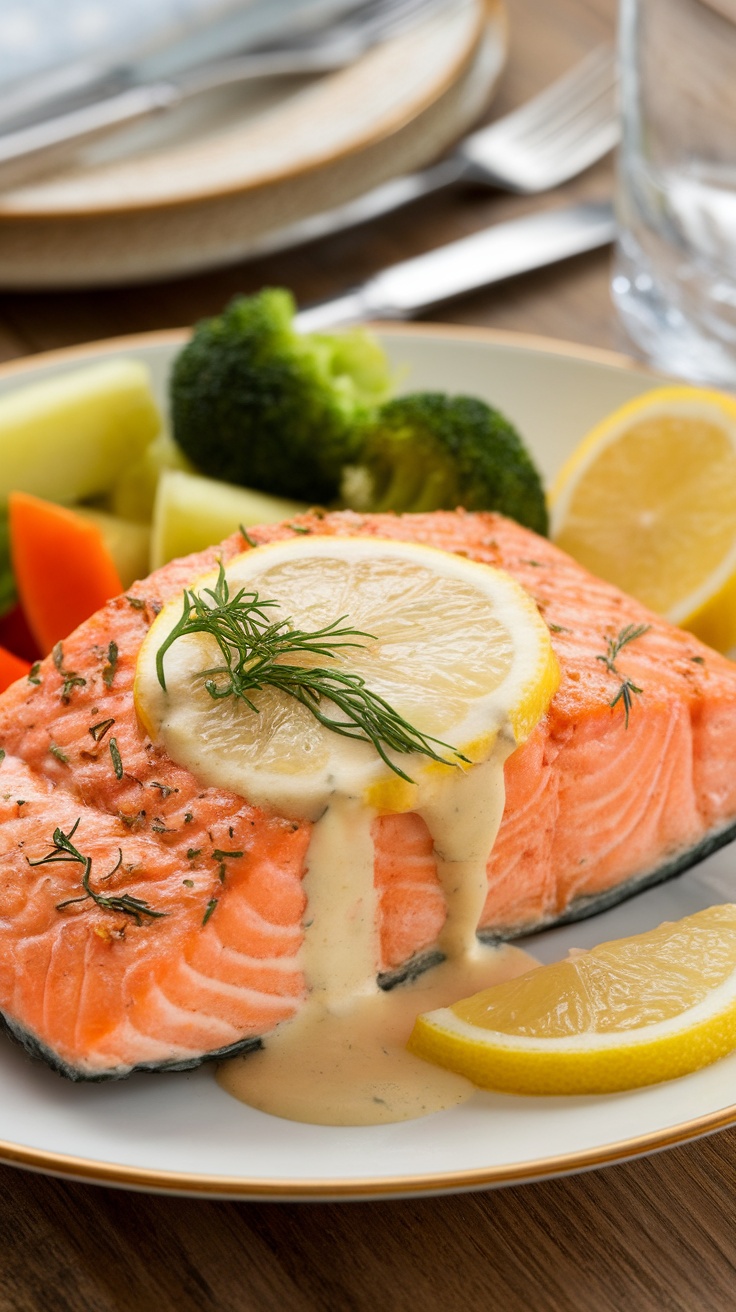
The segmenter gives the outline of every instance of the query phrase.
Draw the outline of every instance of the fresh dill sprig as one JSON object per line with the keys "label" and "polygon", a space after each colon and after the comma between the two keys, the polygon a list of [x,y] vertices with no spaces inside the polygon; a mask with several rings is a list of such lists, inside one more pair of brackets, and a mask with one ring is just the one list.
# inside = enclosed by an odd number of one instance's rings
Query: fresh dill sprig
{"label": "fresh dill sprig", "polygon": [[[257,714],[258,708],[249,695],[269,685],[300,702],[326,729],[352,739],[371,742],[384,763],[403,780],[414,782],[387,756],[387,748],[402,754],[417,753],[446,764],[450,763],[435,748],[444,748],[454,756],[454,763],[468,761],[457,749],[412,727],[386,700],[366,687],[363,677],[341,669],[282,663],[282,659],[300,653],[333,659],[339,650],[365,646],[357,640],[374,636],[343,625],[344,615],[312,633],[293,628],[289,618],[272,622],[270,611],[281,608],[276,600],[261,600],[258,594],[242,588],[232,597],[223,566],[220,562],[217,584],[200,594],[185,589],[182,615],[157,652],[156,667],[159,683],[166,690],[164,662],[167,651],[179,637],[200,633],[213,637],[222,655],[223,664],[203,671],[205,689],[214,700],[235,696]],[[324,709],[324,700],[331,702],[344,718],[339,718]]]}
{"label": "fresh dill sprig", "polygon": [[[143,916],[152,919],[165,917],[166,913],[154,909],[147,902],[128,894],[107,896],[92,888],[91,882],[92,859],[84,855],[71,843],[80,822],[79,817],[67,834],[58,826],[53,834],[51,851],[44,856],[36,859],[26,858],[29,865],[33,867],[51,863],[80,863],[84,869],[82,877],[83,895],[65,900],[56,905],[56,910],[62,910],[68,906],[91,899],[101,909],[130,915],[139,926],[144,923]],[[117,872],[122,863],[122,850],[118,848],[118,860],[104,878],[108,879]]]}
{"label": "fresh dill sprig", "polygon": [[605,664],[608,671],[620,680],[620,685],[614,697],[609,704],[614,709],[620,700],[624,706],[625,720],[625,727],[628,728],[633,695],[641,695],[643,690],[616,668],[615,662],[622,649],[631,642],[643,636],[652,627],[648,624],[630,624],[622,628],[617,637],[606,637],[607,649],[605,654],[596,656],[597,660]]}

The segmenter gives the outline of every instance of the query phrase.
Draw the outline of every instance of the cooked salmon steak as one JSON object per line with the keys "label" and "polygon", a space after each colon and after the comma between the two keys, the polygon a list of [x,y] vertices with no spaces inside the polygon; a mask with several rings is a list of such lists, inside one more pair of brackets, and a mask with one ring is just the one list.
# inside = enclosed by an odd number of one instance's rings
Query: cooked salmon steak
{"label": "cooked salmon steak", "polygon": [[[0,698],[0,1010],[9,1029],[33,1052],[73,1079],[116,1078],[138,1069],[180,1069],[258,1044],[278,1022],[293,1015],[307,994],[299,954],[307,911],[302,884],[311,826],[256,809],[240,796],[201,784],[146,737],[135,716],[133,682],[138,650],[160,606],[216,563],[246,549],[238,533],[218,548],[173,562],[109,603]],[[502,825],[488,861],[488,895],[478,931],[485,938],[507,938],[593,911],[696,862],[736,833],[736,666],[587,572],[550,543],[498,515],[455,512],[399,517],[340,513],[300,518],[300,531],[418,541],[508,570],[533,596],[548,624],[563,677],[546,717],[505,763],[506,801]],[[429,831],[417,814],[379,816],[373,826],[381,956],[375,971],[384,988],[430,962],[446,913]],[[292,536],[293,528],[283,525],[251,530],[256,543]],[[610,660],[610,644],[628,628],[638,633]]]}

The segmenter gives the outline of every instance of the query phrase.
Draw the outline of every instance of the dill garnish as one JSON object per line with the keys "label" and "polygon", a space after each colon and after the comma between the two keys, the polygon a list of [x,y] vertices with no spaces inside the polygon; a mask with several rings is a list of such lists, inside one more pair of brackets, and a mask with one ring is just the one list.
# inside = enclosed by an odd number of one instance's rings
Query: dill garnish
{"label": "dill garnish", "polygon": [[193,818],[193,812],[186,812],[184,816],[184,823],[187,824],[192,822]]}
{"label": "dill garnish", "polygon": [[565,633],[571,633],[570,629],[563,626],[552,623],[548,623],[548,627],[551,632],[556,634]]}
{"label": "dill garnish", "polygon": [[110,738],[109,746],[110,754],[112,759],[115,775],[118,780],[123,779],[123,766],[121,757],[116,738]]}
{"label": "dill garnish", "polygon": [[183,885],[189,888],[194,888],[194,881],[190,879],[185,879],[181,881]]}
{"label": "dill garnish", "polygon": [[195,849],[191,848],[187,850],[187,857],[189,860],[193,860],[197,858],[201,853],[201,849]]}
{"label": "dill garnish", "polygon": [[621,629],[616,638],[606,637],[607,650],[605,655],[597,655],[596,659],[604,663],[608,671],[620,680],[620,685],[614,697],[609,704],[614,709],[620,700],[623,704],[625,716],[625,727],[628,728],[630,711],[632,706],[632,695],[640,695],[643,691],[616,668],[615,661],[622,649],[628,644],[644,635],[652,627],[648,624],[637,625],[630,624]]}
{"label": "dill garnish", "polygon": [[204,927],[212,915],[218,903],[218,899],[212,898],[208,903],[205,912],[202,923]]}
{"label": "dill garnish", "polygon": [[115,722],[114,718],[108,718],[89,727],[88,731],[95,742],[100,742],[105,735],[114,724]]}
{"label": "dill garnish", "polygon": [[104,668],[102,674],[103,681],[109,690],[112,686],[117,666],[118,656],[118,646],[114,641],[110,641],[108,649],[107,663]]}
{"label": "dill garnish", "polygon": [[[128,894],[107,896],[93,889],[90,882],[92,865],[92,859],[82,854],[71,842],[80,822],[79,817],[67,835],[58,827],[54,830],[52,850],[43,857],[35,859],[25,858],[31,867],[52,863],[80,863],[84,868],[82,879],[83,895],[65,900],[56,905],[56,909],[61,910],[71,905],[91,899],[101,909],[130,915],[138,926],[144,924],[143,917],[151,919],[164,917],[167,913],[155,910],[146,902]],[[118,859],[114,866],[103,878],[108,879],[118,871],[122,863],[122,850],[118,848]]]}
{"label": "dill garnish", "polygon": [[48,749],[49,753],[62,763],[68,763],[69,759],[67,755],[57,744],[52,741],[49,745]]}
{"label": "dill garnish", "polygon": [[28,682],[37,686],[41,684],[41,680],[38,676],[41,663],[38,659],[32,665],[27,677]]}
{"label": "dill garnish", "polygon": [[700,665],[704,665],[705,661],[704,657],[698,655],[690,657],[691,661]]}
{"label": "dill garnish", "polygon": [[305,526],[290,523],[287,525],[295,534],[302,535],[311,535],[311,529]]}
{"label": "dill garnish", "polygon": [[0,748],[0,765],[5,758],[6,754],[5,749]]}
{"label": "dill garnish", "polygon": [[[277,601],[260,599],[258,593],[241,588],[232,598],[223,566],[220,562],[217,584],[200,594],[185,589],[182,615],[157,652],[156,666],[159,683],[165,691],[164,658],[171,645],[182,636],[201,633],[214,637],[225,663],[202,672],[205,689],[215,701],[234,695],[257,714],[258,708],[248,694],[270,685],[299,702],[326,728],[348,738],[371,742],[384,763],[403,780],[414,782],[386,755],[386,748],[401,753],[418,753],[445,764],[449,763],[434,747],[446,748],[459,761],[468,761],[457,749],[414,728],[380,696],[368,690],[362,677],[337,668],[280,663],[281,658],[301,653],[333,659],[338,650],[366,645],[351,639],[374,637],[356,629],[340,626],[347,616],[342,616],[317,631],[309,632],[292,628],[290,618],[271,622],[268,611],[280,608]],[[323,699],[333,703],[345,718],[337,718],[323,710]]]}
{"label": "dill garnish", "polygon": [[146,600],[127,594],[126,595],[126,599],[131,607],[136,610],[144,610],[146,605]]}
{"label": "dill garnish", "polygon": [[61,699],[64,704],[68,704],[70,700],[72,691],[75,686],[81,687],[86,685],[86,679],[73,671],[66,670],[63,663],[63,644],[59,641],[53,648],[52,656],[54,665],[63,680]]}
{"label": "dill garnish", "polygon": [[239,525],[239,530],[245,542],[251,547],[257,547],[258,543],[250,536],[243,524]]}

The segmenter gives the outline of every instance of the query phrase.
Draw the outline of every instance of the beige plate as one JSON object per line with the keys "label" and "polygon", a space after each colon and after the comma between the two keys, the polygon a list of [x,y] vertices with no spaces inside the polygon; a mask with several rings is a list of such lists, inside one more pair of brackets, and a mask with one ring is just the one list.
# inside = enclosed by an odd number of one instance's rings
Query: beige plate
{"label": "beige plate", "polygon": [[502,0],[449,0],[446,8],[405,34],[375,48],[348,69],[316,81],[259,83],[203,96],[150,123],[126,130],[89,149],[77,168],[0,196],[0,287],[27,288],[105,285],[183,274],[231,262],[255,251],[275,230],[351,199],[395,175],[422,167],[466,131],[486,106],[506,57],[506,26]]}
{"label": "beige plate", "polygon": [[[133,1077],[119,1084],[71,1085],[3,1039],[0,1043],[1,1130],[0,1161],[89,1181],[167,1192],[226,1197],[284,1199],[385,1197],[481,1188],[537,1179],[619,1161],[676,1144],[736,1123],[736,1054],[690,1076],[662,1085],[599,1098],[519,1098],[481,1093],[459,1108],[417,1121],[371,1127],[337,1128],[296,1124],[259,1113],[227,1097],[205,1067],[188,1074]],[[406,366],[405,387],[467,391],[496,402],[519,426],[548,478],[591,424],[658,381],[623,357],[542,339],[473,329],[412,325],[380,330],[394,366]],[[535,936],[526,945],[542,960],[558,959],[571,946],[587,947],[610,938],[640,932],[713,903],[734,900],[736,849],[731,845],[686,874],[590,920]],[[181,331],[146,335],[57,352],[0,368],[0,393],[107,355],[133,356],[149,364],[161,400],[172,358],[185,337]]]}

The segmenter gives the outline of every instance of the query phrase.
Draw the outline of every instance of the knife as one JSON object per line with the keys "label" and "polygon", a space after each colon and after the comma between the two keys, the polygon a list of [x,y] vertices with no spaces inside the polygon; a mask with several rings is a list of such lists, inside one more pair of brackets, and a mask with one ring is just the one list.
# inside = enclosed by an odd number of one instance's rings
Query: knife
{"label": "knife", "polygon": [[361,285],[337,297],[300,311],[294,321],[301,332],[313,332],[372,319],[407,319],[441,301],[608,244],[615,238],[616,228],[613,206],[610,201],[586,202],[520,218],[500,224],[385,269]]}

